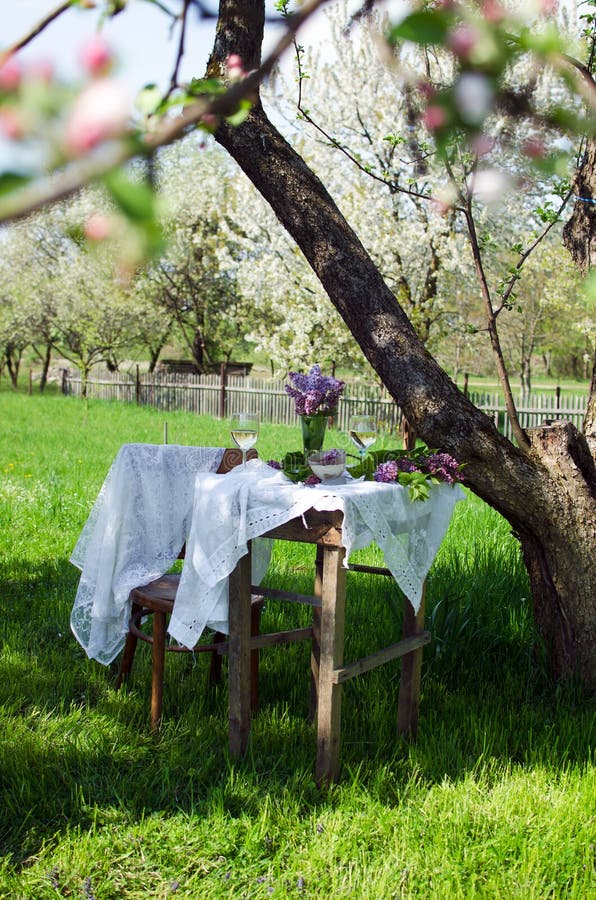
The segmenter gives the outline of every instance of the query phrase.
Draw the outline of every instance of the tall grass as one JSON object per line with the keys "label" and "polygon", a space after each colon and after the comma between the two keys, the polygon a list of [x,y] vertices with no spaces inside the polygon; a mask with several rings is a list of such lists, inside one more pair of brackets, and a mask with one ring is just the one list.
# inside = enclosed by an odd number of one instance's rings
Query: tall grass
{"label": "tall grass", "polygon": [[[292,645],[262,653],[261,710],[254,720],[249,755],[239,764],[227,756],[226,688],[207,689],[207,660],[186,654],[168,658],[163,728],[157,739],[148,732],[149,653],[140,648],[129,687],[115,693],[112,670],[87,659],[69,631],[69,614],[80,573],[67,561],[112,459],[123,441],[162,441],[164,416],[151,409],[0,392],[0,898],[324,897],[329,898],[459,897],[586,898],[594,895],[593,843],[596,788],[593,764],[594,710],[578,688],[550,683],[533,627],[528,586],[517,543],[505,521],[474,497],[459,505],[428,581],[428,622],[434,639],[425,652],[418,741],[411,744],[395,737],[398,660],[347,684],[342,715],[342,779],[326,795],[316,790],[312,777],[316,738],[308,721],[308,646]],[[402,598],[392,582],[349,572],[346,661],[376,649],[400,630]],[[312,548],[279,544],[266,580],[272,586],[310,592],[312,586]],[[168,413],[171,442],[229,445],[226,422]],[[298,429],[265,426],[258,442],[262,458],[299,445]],[[270,604],[263,615],[265,629],[307,620],[307,611]],[[360,560],[378,562],[377,550],[361,551]]]}

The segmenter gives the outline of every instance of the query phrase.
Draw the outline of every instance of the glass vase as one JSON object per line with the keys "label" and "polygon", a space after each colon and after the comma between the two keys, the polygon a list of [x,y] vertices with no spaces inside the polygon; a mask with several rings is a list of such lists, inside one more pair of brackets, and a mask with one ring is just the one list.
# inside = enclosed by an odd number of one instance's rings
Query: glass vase
{"label": "glass vase", "polygon": [[304,415],[300,416],[301,421],[303,445],[304,457],[305,464],[307,463],[309,454],[315,451],[321,450],[323,445],[328,418],[328,414],[317,414],[313,415]]}

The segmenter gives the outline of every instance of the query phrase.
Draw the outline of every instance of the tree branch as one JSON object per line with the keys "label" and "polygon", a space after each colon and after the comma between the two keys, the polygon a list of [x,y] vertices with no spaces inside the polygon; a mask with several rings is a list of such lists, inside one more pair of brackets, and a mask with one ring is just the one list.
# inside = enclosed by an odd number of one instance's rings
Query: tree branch
{"label": "tree branch", "polygon": [[70,0],[66,0],[41,20],[27,33],[23,37],[0,53],[0,65],[2,65],[7,58],[21,50],[36,38],[43,30],[63,13],[72,7]]}
{"label": "tree branch", "polygon": [[[222,118],[233,114],[242,100],[258,97],[258,88],[262,81],[270,75],[281,56],[293,43],[295,35],[304,22],[330,0],[306,0],[299,11],[286,19],[287,28],[263,63],[251,72],[241,81],[230,86],[225,93],[211,100],[200,98],[189,104],[176,119],[165,119],[144,138],[145,152],[140,150],[138,142],[122,142],[107,144],[99,149],[92,157],[71,165],[65,170],[46,179],[41,179],[0,199],[0,222],[14,221],[24,217],[45,205],[70,196],[92,181],[132,159],[143,155],[149,156],[158,148],[172,143],[197,126],[206,115]],[[212,65],[213,74],[223,74],[223,61]],[[71,5],[67,2],[53,14],[52,19]]]}

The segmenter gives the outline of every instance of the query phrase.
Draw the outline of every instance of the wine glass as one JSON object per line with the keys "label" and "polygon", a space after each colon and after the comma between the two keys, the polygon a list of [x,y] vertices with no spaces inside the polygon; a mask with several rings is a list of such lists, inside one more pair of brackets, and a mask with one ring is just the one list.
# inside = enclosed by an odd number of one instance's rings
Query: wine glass
{"label": "wine glass", "polygon": [[368,448],[375,442],[377,434],[377,425],[374,417],[367,415],[355,415],[350,418],[349,425],[349,436],[359,453],[361,465],[363,462]]}
{"label": "wine glass", "polygon": [[233,441],[242,453],[242,467],[246,468],[246,452],[255,445],[257,441],[259,428],[259,421],[258,416],[251,413],[243,412],[238,412],[232,416],[230,428],[231,436]]}

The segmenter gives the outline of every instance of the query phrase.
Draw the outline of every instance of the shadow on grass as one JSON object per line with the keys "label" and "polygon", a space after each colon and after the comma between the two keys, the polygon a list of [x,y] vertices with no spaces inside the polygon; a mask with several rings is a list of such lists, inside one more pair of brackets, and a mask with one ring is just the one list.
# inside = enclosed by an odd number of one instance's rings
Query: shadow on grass
{"label": "shadow on grass", "polygon": [[[314,731],[308,724],[309,650],[307,644],[276,648],[262,655],[261,711],[255,718],[248,758],[233,764],[227,756],[227,700],[225,684],[214,690],[207,688],[208,659],[177,654],[168,659],[163,731],[155,739],[149,732],[150,652],[140,647],[130,685],[115,693],[112,671],[88,660],[69,631],[68,618],[79,574],[67,561],[32,566],[22,562],[2,592],[2,652],[0,658],[0,839],[3,853],[19,864],[66,830],[84,830],[115,818],[129,823],[148,815],[182,811],[207,815],[216,808],[231,817],[260,815],[264,798],[286,796],[295,808],[310,812],[335,800],[336,791],[321,795],[311,779],[316,746]],[[345,685],[342,718],[342,791],[354,782],[387,804],[398,804],[412,777],[427,785],[479,775],[497,780],[513,766],[539,766],[554,770],[589,763],[593,741],[594,716],[577,686],[551,685],[532,655],[533,637],[514,615],[496,640],[490,622],[481,628],[467,624],[457,583],[429,599],[429,613],[442,637],[428,648],[423,679],[418,740],[414,745],[396,737],[395,724],[400,664],[396,661]],[[348,606],[347,660],[384,644],[391,630],[399,635],[399,596],[379,595],[374,610],[366,598],[367,581],[350,577],[352,592],[366,599]],[[440,603],[458,611],[449,627],[438,622]],[[307,615],[307,610],[293,609],[283,616],[298,623]],[[276,627],[278,612],[265,612],[264,628]]]}

